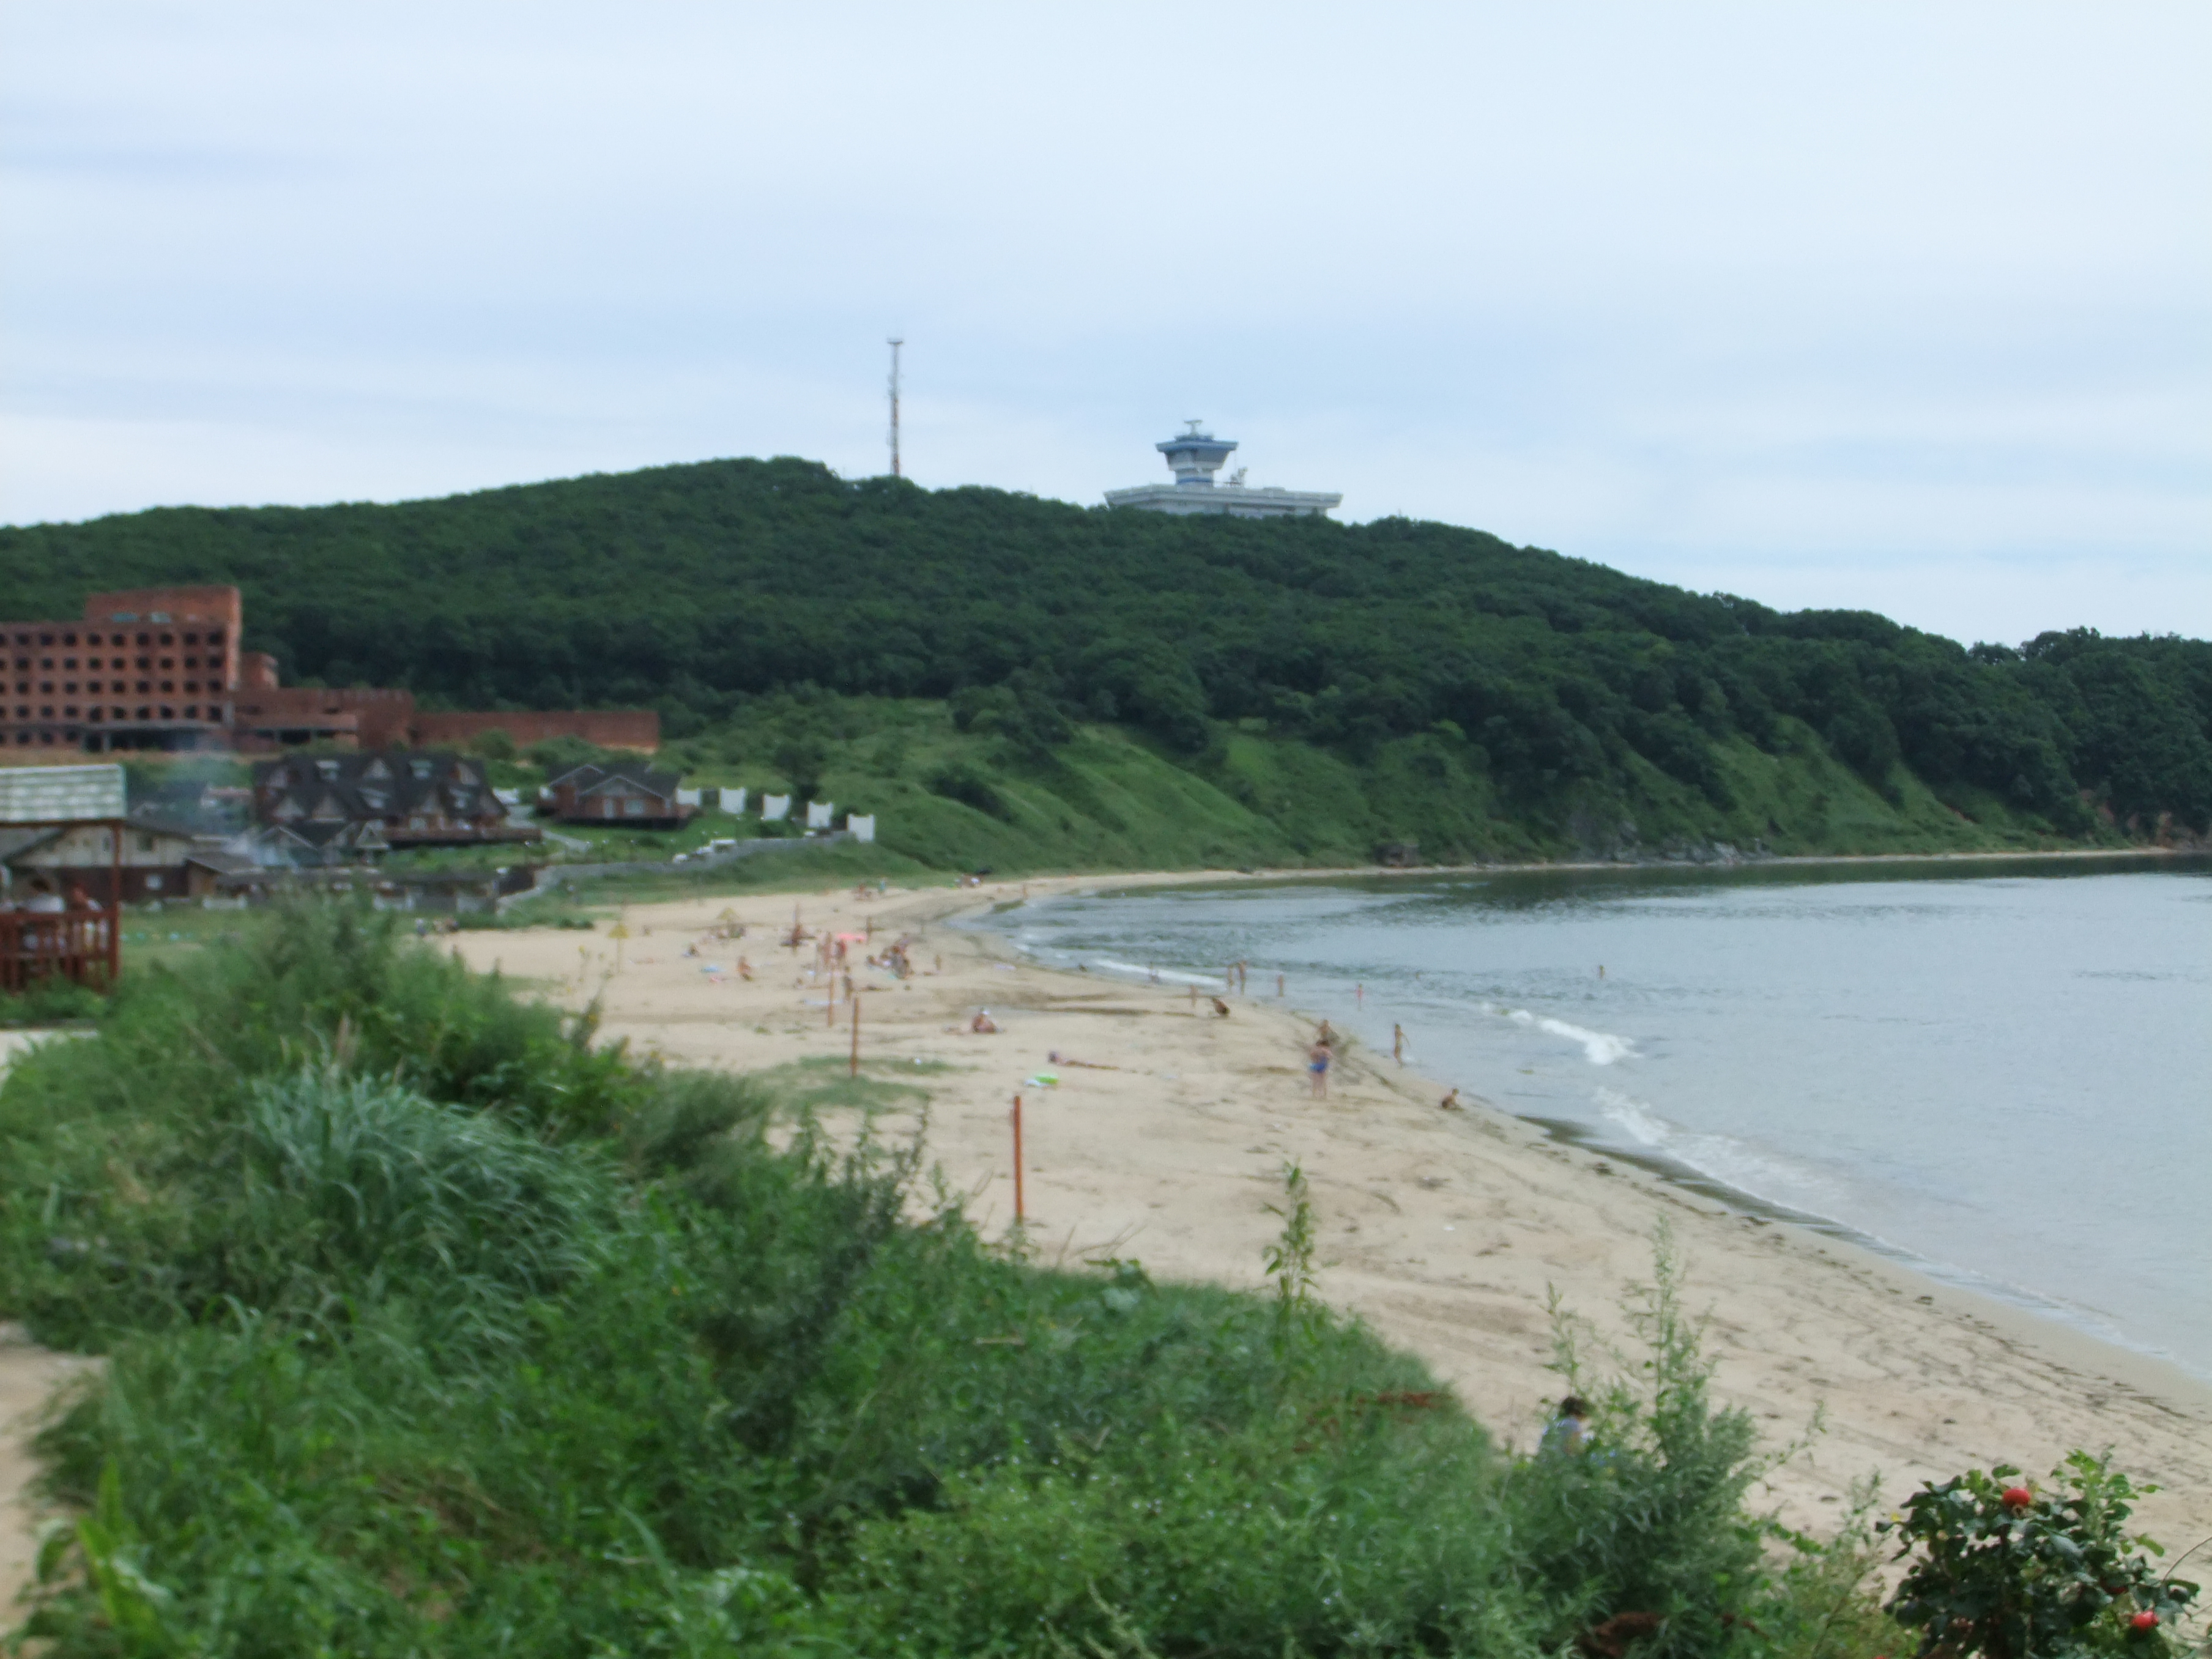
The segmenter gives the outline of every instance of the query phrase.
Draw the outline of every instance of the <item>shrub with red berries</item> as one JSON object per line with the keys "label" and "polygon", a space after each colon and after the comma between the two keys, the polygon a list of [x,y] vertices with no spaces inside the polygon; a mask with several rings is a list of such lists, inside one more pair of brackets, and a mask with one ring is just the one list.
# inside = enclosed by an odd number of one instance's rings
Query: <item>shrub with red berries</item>
{"label": "shrub with red berries", "polygon": [[1882,1530],[1896,1534],[1901,1559],[1914,1558],[1887,1609],[1899,1623],[1923,1632],[1917,1659],[2082,1659],[2087,1656],[2125,1654],[2145,1659],[2176,1653],[2166,1632],[2197,1594],[2197,1584],[2160,1576],[2152,1557],[2163,1553],[2154,1540],[2124,1531],[2133,1499],[2156,1488],[2137,1488],[2098,1458],[2077,1451],[2039,1492],[2019,1481],[2019,1470],[2004,1466],[1922,1488]]}

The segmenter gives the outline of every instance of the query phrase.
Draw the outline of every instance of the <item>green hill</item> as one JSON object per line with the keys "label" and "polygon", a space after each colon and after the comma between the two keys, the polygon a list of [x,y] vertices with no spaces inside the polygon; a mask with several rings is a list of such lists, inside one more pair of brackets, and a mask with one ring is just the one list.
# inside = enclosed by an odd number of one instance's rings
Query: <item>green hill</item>
{"label": "green hill", "polygon": [[161,582],[236,581],[246,592],[249,645],[276,653],[289,681],[404,684],[430,703],[530,707],[651,703],[661,710],[678,757],[708,776],[829,788],[842,802],[884,807],[900,849],[953,863],[1329,861],[1413,838],[1426,857],[1653,848],[1717,840],[1784,850],[1897,850],[2173,837],[2212,830],[2212,643],[2172,637],[2107,639],[2085,629],[1971,650],[1866,612],[1778,612],[1742,598],[1694,594],[1469,530],[1416,521],[1267,523],[1107,512],[975,488],[932,492],[892,479],[845,482],[811,462],[717,461],[387,506],[161,511],[0,531],[0,613],[73,614],[88,590]]}

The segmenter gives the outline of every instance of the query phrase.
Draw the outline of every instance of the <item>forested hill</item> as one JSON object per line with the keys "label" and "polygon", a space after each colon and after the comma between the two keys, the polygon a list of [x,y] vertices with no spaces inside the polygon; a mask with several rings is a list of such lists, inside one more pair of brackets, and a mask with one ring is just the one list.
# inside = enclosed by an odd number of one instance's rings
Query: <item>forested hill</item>
{"label": "forested hill", "polygon": [[276,653],[289,680],[403,684],[434,701],[538,707],[653,703],[678,736],[737,711],[749,696],[810,685],[847,694],[939,699],[1042,762],[1079,720],[1132,726],[1193,764],[1236,732],[1315,744],[1356,763],[1415,737],[1498,799],[1559,823],[1571,803],[1630,801],[1669,781],[1726,805],[1743,755],[1818,743],[1884,793],[1917,781],[1968,817],[1993,808],[2068,836],[2212,824],[2212,643],[2175,638],[2106,639],[2085,629],[1969,650],[1863,611],[1777,612],[1745,599],[1698,595],[1475,532],[1425,522],[1255,522],[1090,509],[975,487],[933,492],[888,478],[846,483],[818,465],[790,459],[707,462],[389,506],[153,511],[79,524],[0,529],[0,614],[73,616],[90,589],[229,580],[246,590],[248,645]]}

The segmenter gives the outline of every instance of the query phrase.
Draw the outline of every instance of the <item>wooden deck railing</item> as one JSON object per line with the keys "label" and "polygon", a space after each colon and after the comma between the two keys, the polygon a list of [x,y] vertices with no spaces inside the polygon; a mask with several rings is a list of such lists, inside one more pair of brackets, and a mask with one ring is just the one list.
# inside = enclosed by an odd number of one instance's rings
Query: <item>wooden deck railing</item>
{"label": "wooden deck railing", "polygon": [[76,908],[61,912],[0,911],[0,992],[20,994],[34,981],[57,975],[81,984],[112,985],[119,969],[119,911]]}

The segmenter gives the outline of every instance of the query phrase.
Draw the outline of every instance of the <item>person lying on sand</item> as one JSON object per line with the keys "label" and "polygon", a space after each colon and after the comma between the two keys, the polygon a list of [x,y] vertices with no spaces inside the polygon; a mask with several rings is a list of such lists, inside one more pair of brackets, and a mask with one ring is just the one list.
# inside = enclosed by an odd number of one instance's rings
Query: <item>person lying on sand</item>
{"label": "person lying on sand", "polygon": [[1079,1068],[1121,1071],[1124,1068],[1109,1064],[1087,1061],[1065,1055],[1055,1050],[1048,1052],[1048,1060],[1049,1064]]}
{"label": "person lying on sand", "polygon": [[1231,1010],[1227,1003],[1218,997],[1209,998],[1209,1000],[1217,1016],[1225,1018],[1229,1016]]}
{"label": "person lying on sand", "polygon": [[971,1020],[969,1028],[970,1034],[988,1035],[999,1033],[999,1028],[990,1016],[988,1008],[978,1012]]}

